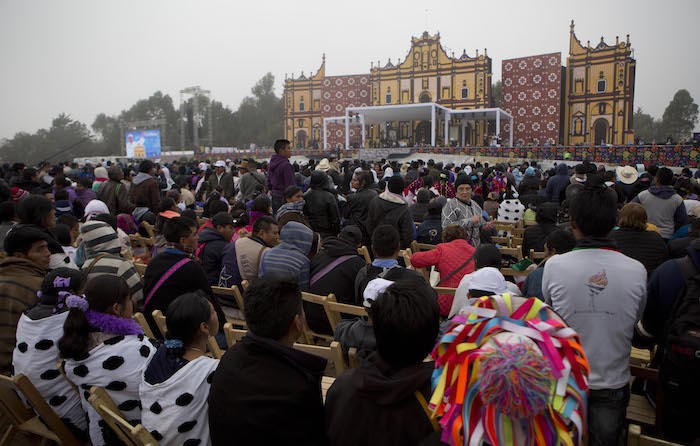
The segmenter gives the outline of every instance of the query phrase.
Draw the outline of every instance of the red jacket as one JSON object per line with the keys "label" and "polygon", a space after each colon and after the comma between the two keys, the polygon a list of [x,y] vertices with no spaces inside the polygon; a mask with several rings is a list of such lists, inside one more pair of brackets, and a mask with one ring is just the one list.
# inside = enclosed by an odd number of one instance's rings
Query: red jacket
{"label": "red jacket", "polygon": [[[410,261],[412,266],[416,268],[421,268],[436,265],[440,273],[441,280],[463,265],[468,258],[472,257],[472,260],[448,279],[440,283],[440,287],[457,288],[463,276],[474,271],[475,267],[473,256],[475,252],[475,248],[470,245],[465,239],[457,239],[447,243],[439,243],[435,249],[428,251],[415,253],[411,255]],[[453,296],[449,295],[438,295],[438,301],[440,308],[440,314],[444,316],[448,315],[452,306]]]}

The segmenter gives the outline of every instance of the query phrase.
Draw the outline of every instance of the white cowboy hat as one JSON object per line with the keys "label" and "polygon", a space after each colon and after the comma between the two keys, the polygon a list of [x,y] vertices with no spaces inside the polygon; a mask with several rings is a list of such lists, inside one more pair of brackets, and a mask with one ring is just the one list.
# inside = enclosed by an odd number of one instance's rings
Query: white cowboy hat
{"label": "white cowboy hat", "polygon": [[639,175],[637,169],[631,166],[618,166],[616,169],[616,173],[618,180],[625,184],[633,184],[637,179]]}
{"label": "white cowboy hat", "polygon": [[326,172],[331,168],[329,161],[327,158],[325,158],[321,160],[321,161],[317,166],[315,170]]}

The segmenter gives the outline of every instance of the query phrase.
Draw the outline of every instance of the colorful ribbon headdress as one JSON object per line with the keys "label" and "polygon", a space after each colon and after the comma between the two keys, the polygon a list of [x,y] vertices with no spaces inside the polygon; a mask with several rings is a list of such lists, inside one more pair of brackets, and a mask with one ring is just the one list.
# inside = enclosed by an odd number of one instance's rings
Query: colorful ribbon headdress
{"label": "colorful ribbon headdress", "polygon": [[531,445],[544,446],[581,444],[586,427],[587,392],[589,367],[577,334],[570,328],[545,304],[535,298],[513,300],[508,293],[499,296],[481,297],[471,306],[463,308],[435,347],[432,356],[437,363],[432,378],[433,393],[429,406],[434,416],[441,417],[442,441],[453,446],[462,445],[476,446],[485,441],[492,445]]}

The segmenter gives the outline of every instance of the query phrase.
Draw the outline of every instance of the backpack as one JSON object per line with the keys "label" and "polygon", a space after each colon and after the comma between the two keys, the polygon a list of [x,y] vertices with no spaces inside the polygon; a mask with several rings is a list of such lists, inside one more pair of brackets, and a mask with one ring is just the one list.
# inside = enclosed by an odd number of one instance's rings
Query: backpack
{"label": "backpack", "polygon": [[700,426],[697,422],[698,412],[697,405],[700,399],[700,272],[689,258],[677,260],[685,279],[685,285],[675,302],[670,316],[666,323],[663,342],[659,345],[663,346],[663,354],[659,368],[659,384],[663,393],[664,403],[662,418],[662,429],[664,434],[677,441],[691,441],[700,436]]}

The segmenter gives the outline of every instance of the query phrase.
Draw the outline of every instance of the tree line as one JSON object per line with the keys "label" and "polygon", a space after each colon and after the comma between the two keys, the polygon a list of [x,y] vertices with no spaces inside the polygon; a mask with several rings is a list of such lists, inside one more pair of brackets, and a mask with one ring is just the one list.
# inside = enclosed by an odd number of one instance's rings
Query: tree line
{"label": "tree line", "polygon": [[123,153],[121,123],[165,119],[165,131],[161,139],[170,150],[193,149],[194,131],[198,132],[200,145],[210,145],[207,139],[209,122],[207,118],[211,106],[211,123],[213,130],[213,146],[235,146],[242,147],[252,143],[270,146],[283,134],[283,100],[274,93],[274,76],[268,72],[251,88],[251,94],[242,100],[237,110],[233,110],[219,101],[202,96],[198,97],[199,115],[193,116],[193,98],[185,102],[185,147],[180,147],[180,113],[170,96],[157,91],[149,97],[138,101],[128,109],[116,115],[98,114],[90,127],[64,113],[58,115],[47,129],[40,129],[34,133],[18,132],[13,138],[0,141],[0,157],[4,163],[22,162],[32,164],[45,160],[53,161],[68,160],[78,157],[119,155]]}

